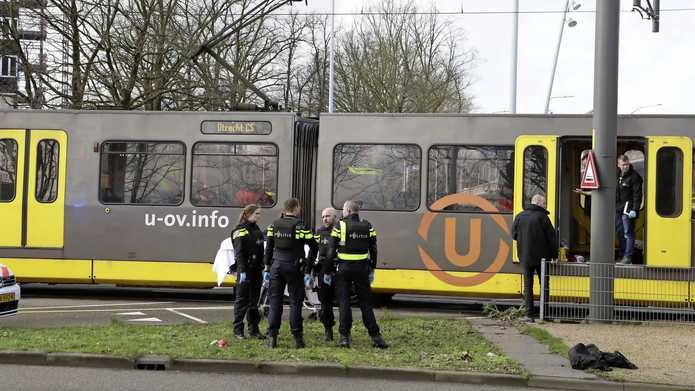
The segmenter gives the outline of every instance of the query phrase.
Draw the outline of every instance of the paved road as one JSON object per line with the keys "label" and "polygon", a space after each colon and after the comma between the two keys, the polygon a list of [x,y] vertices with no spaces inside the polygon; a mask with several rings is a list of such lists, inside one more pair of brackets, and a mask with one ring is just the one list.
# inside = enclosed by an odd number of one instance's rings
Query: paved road
{"label": "paved road", "polygon": [[0,365],[0,377],[3,390],[44,391],[92,391],[97,389],[101,391],[144,390],[150,391],[235,390],[251,391],[258,390],[294,391],[301,390],[341,391],[346,390],[413,391],[417,390],[442,391],[527,391],[528,388],[513,388],[444,383],[387,381],[386,380],[275,375],[223,374],[182,372],[169,371],[157,372],[126,370],[31,366]]}
{"label": "paved road", "polygon": [[[24,286],[19,314],[13,317],[0,319],[0,327],[50,327],[88,325],[108,325],[114,320],[135,324],[170,324],[193,323],[202,324],[232,320],[233,296],[231,288],[213,289],[176,289],[122,288],[110,286],[83,286],[31,284]],[[465,299],[453,298],[439,298],[411,295],[399,295],[386,307],[391,313],[406,315],[421,315],[438,317],[478,316],[480,307]],[[312,316],[312,311],[306,310],[304,314],[305,319]]]}

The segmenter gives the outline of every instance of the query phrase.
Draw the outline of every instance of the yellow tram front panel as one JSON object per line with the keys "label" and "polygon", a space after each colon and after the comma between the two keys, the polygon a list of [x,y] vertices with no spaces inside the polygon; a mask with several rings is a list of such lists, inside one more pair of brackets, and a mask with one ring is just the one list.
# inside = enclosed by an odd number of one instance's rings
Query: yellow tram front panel
{"label": "yellow tram front panel", "polygon": [[648,170],[646,186],[647,191],[646,198],[647,222],[646,242],[645,246],[647,266],[652,267],[675,267],[686,268],[691,266],[691,202],[692,180],[692,140],[688,137],[658,136],[660,137],[648,137]]}
{"label": "yellow tram front panel", "polygon": [[1,218],[0,227],[0,247],[22,247],[22,242],[23,190],[25,166],[25,130],[0,130],[0,214]]}
{"label": "yellow tram front panel", "polygon": [[[531,162],[531,159],[527,159],[526,154],[527,150],[533,147],[539,147],[545,150],[545,170],[546,188],[544,189],[547,203],[547,210],[550,212],[549,217],[554,227],[556,226],[556,213],[557,191],[556,176],[557,168],[557,145],[558,137],[553,135],[525,135],[517,137],[515,142],[514,175],[514,217],[524,210],[524,201],[529,202],[533,194],[526,194],[531,190],[526,188],[527,180],[526,163]],[[512,245],[513,249],[513,262],[519,262],[515,240]]]}
{"label": "yellow tram front panel", "polygon": [[[67,134],[63,131],[31,130],[29,157],[29,179],[27,189],[28,194],[27,201],[27,229],[26,246],[37,248],[62,248],[64,244],[64,216],[67,150]],[[39,145],[42,141],[46,143],[57,143],[57,151],[51,150],[58,153],[57,167],[51,169],[57,172],[57,181],[53,184],[56,188],[54,197],[45,202],[39,201],[37,197],[37,184],[40,180],[39,176],[44,172],[46,168],[37,167]]]}

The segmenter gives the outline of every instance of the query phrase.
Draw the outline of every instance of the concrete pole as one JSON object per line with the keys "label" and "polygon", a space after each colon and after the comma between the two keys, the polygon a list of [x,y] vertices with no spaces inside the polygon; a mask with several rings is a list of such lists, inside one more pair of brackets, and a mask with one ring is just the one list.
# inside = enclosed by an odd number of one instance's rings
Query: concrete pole
{"label": "concrete pole", "polygon": [[590,308],[589,319],[593,321],[610,321],[613,317],[613,299],[615,214],[617,121],[619,30],[620,2],[611,0],[597,0],[595,41],[594,100],[593,128],[594,127],[593,143],[601,187],[592,192],[590,263]]}
{"label": "concrete pole", "polygon": [[329,93],[328,112],[333,114],[334,108],[334,63],[335,29],[335,0],[331,0],[331,31],[329,47],[329,57],[330,55],[329,64]]}
{"label": "concrete pole", "polygon": [[518,38],[519,0],[514,0],[513,17],[513,23],[512,30],[513,34],[512,39],[511,73],[511,86],[510,113],[514,114],[516,113],[517,93],[517,80],[518,58]]}

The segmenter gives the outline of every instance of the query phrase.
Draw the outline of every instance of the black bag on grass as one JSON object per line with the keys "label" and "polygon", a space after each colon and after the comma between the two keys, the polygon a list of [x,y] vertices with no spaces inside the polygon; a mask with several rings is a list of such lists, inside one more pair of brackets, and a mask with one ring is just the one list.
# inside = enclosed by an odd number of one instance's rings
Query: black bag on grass
{"label": "black bag on grass", "polygon": [[583,343],[579,343],[570,349],[568,353],[570,362],[573,369],[599,369],[605,371],[610,371],[612,367],[631,369],[637,369],[637,366],[632,363],[621,353],[617,351],[613,353],[606,353],[602,352],[593,344],[584,345]]}

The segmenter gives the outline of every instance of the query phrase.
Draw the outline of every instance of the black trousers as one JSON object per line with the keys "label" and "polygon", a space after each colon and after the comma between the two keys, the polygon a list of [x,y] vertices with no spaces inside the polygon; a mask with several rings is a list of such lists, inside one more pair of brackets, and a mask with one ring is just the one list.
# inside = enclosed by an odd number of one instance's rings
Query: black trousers
{"label": "black trousers", "polygon": [[[539,262],[538,264],[522,265],[524,276],[524,303],[526,310],[526,316],[532,317],[534,313],[534,300],[533,293],[534,275],[538,276],[539,285],[541,281],[541,266]],[[545,288],[542,293],[546,299],[549,297],[549,279],[546,275]]]}
{"label": "black trousers", "polygon": [[351,284],[353,284],[357,295],[362,315],[362,320],[370,336],[373,337],[381,333],[376,321],[371,302],[371,288],[369,282],[369,266],[367,261],[355,261],[353,262],[343,262],[338,264],[336,275],[337,294],[339,301],[340,324],[339,329],[340,334],[349,337],[352,325],[352,314],[350,303]]}
{"label": "black trousers", "polygon": [[301,312],[305,294],[303,280],[303,276],[300,270],[297,262],[293,261],[274,259],[270,272],[270,302],[268,335],[273,336],[277,336],[281,324],[281,320],[283,309],[283,299],[285,287],[287,286],[290,300],[290,328],[293,335],[301,335],[303,332],[303,320]]}
{"label": "black trousers", "polygon": [[262,285],[262,269],[251,269],[246,271],[246,280],[242,283],[236,285],[236,296],[234,308],[234,320],[233,322],[235,334],[243,334],[244,326],[243,322],[245,315],[247,320],[249,333],[254,333],[259,331],[259,323],[261,318],[258,306],[259,298]]}
{"label": "black trousers", "polygon": [[331,285],[326,285],[323,280],[325,273],[321,271],[318,275],[318,295],[320,302],[319,318],[324,327],[331,328],[335,325],[335,317],[333,311],[333,302],[335,295],[335,291],[336,279],[330,274],[333,279]]}

